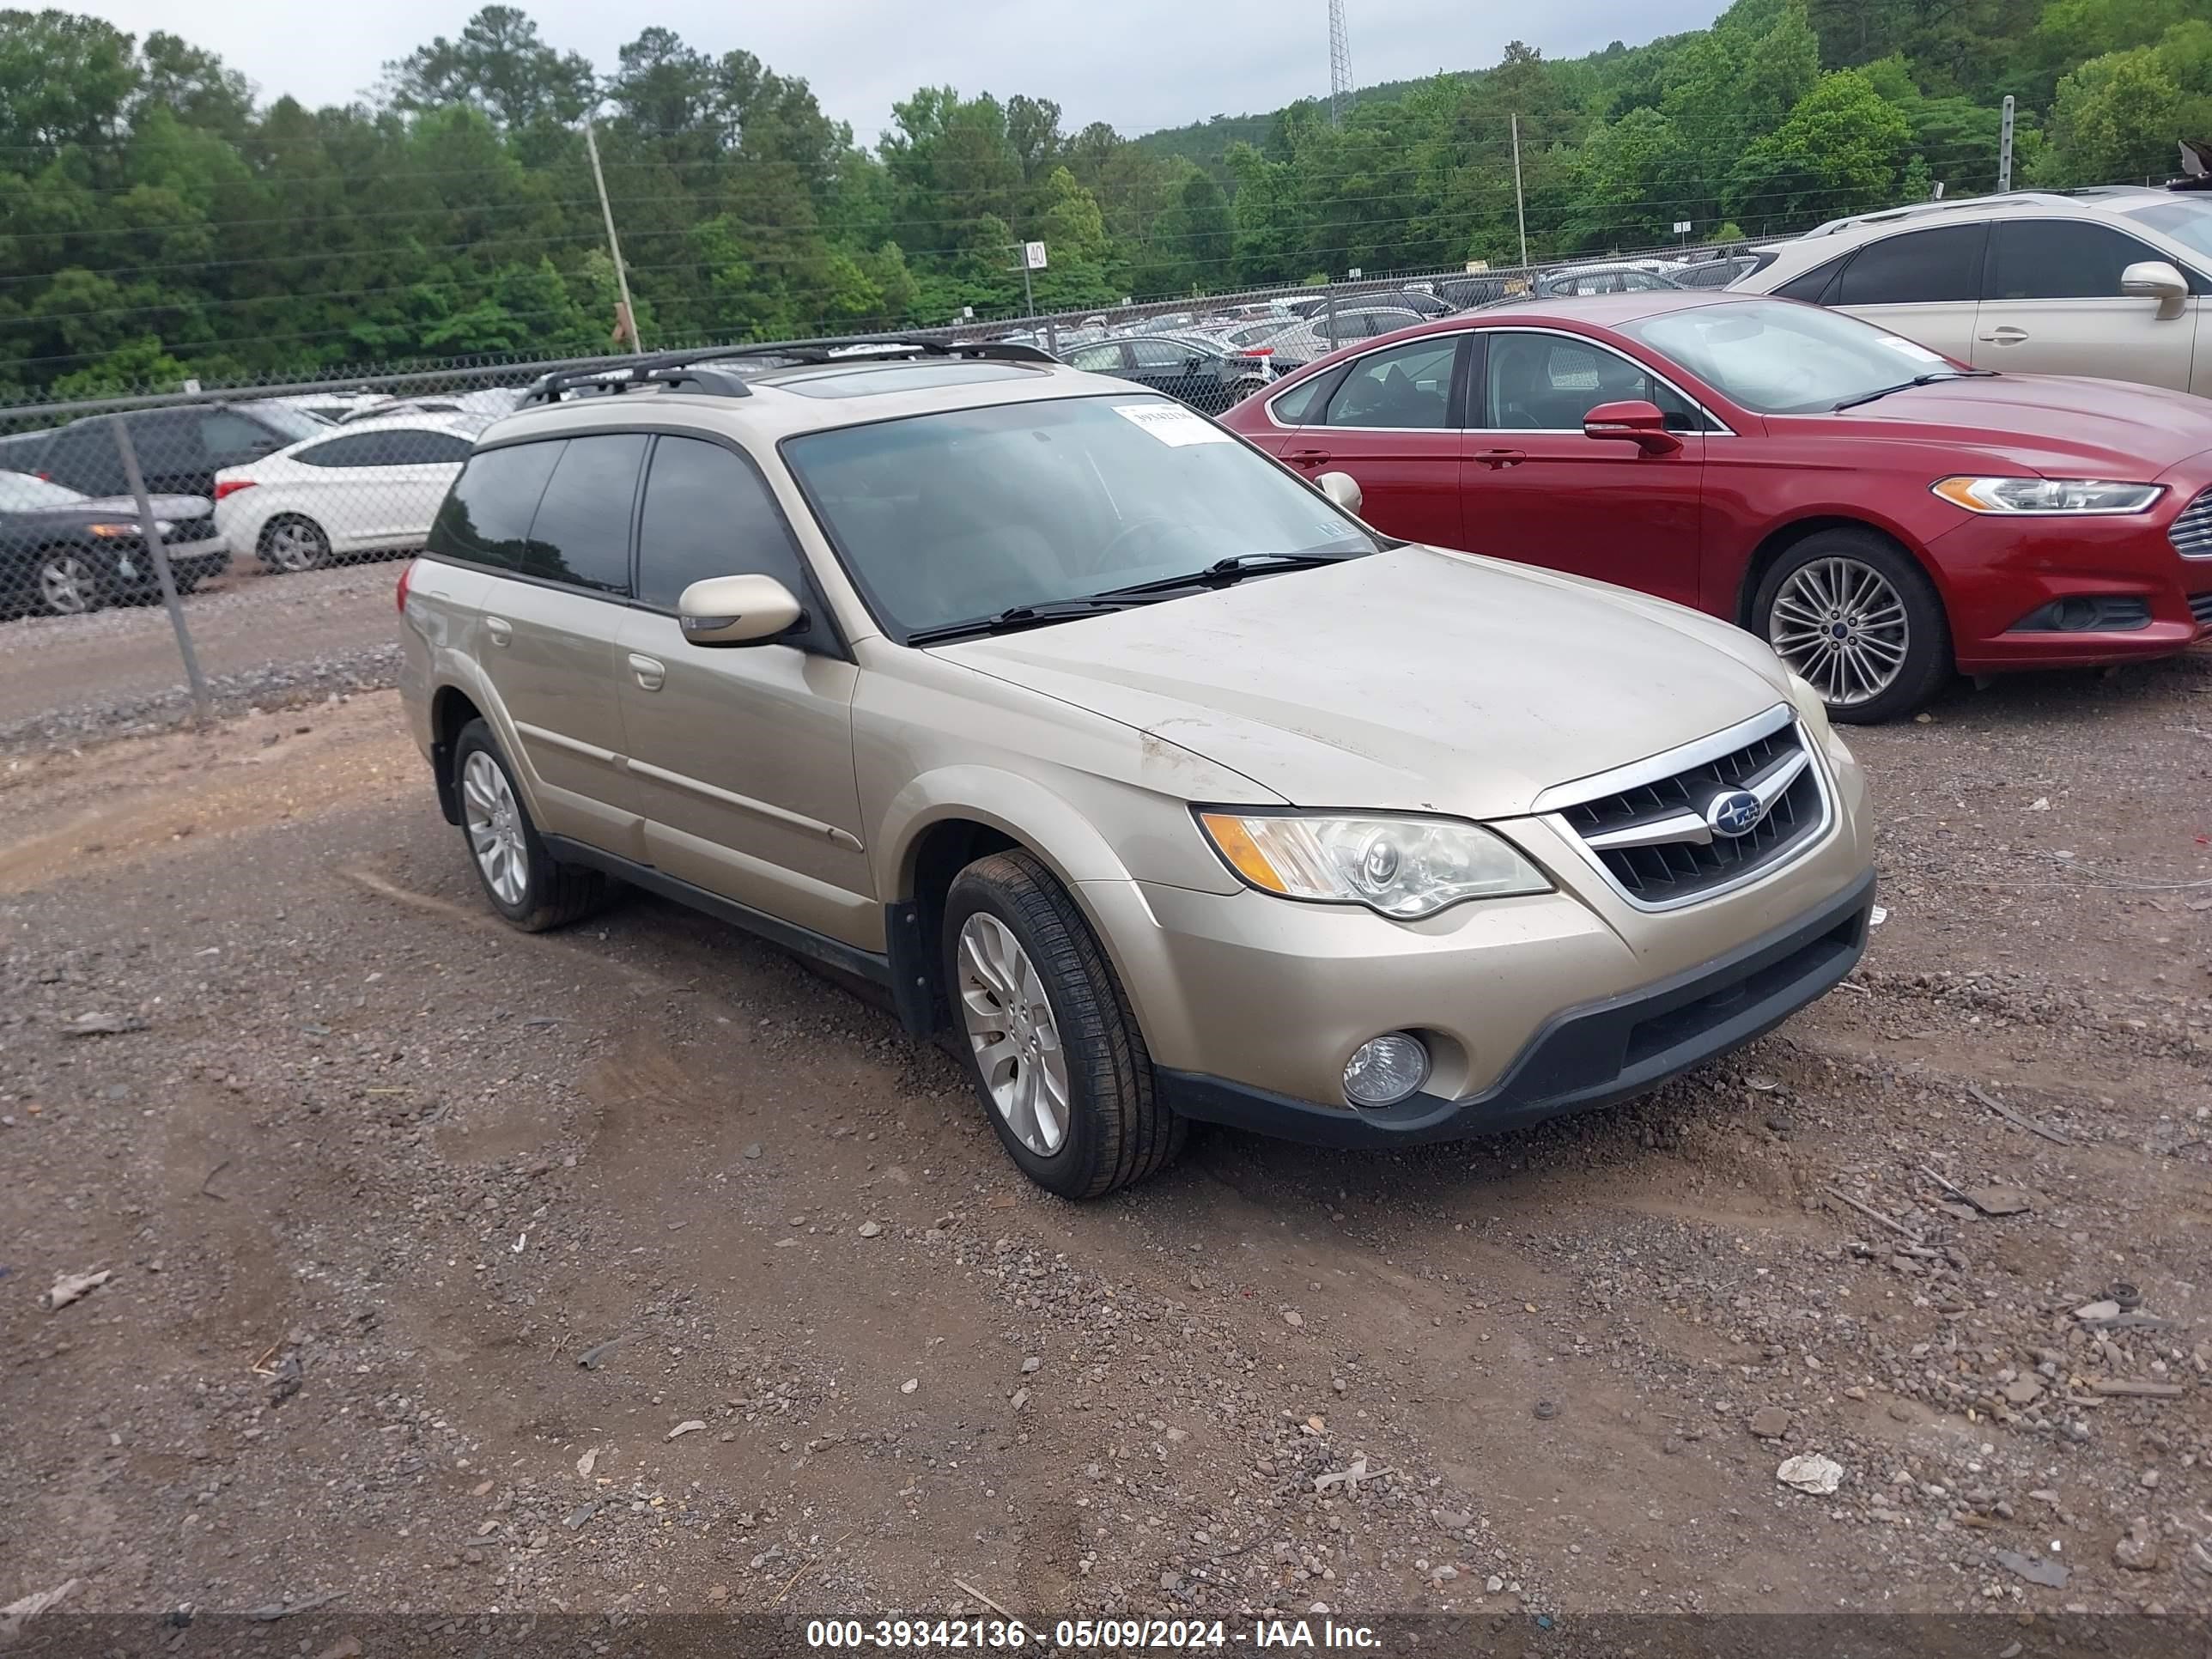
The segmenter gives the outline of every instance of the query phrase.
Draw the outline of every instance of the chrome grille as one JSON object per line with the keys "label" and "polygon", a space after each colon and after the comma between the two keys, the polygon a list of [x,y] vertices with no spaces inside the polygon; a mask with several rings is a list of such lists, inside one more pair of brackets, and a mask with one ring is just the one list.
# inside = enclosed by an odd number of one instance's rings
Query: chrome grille
{"label": "chrome grille", "polygon": [[2186,559],[2212,559],[2212,489],[2200,494],[2176,520],[2169,533],[2172,544]]}
{"label": "chrome grille", "polygon": [[2202,626],[2212,627],[2212,592],[2188,596],[2188,604],[2193,617]]}
{"label": "chrome grille", "polygon": [[[1820,767],[1804,744],[1801,729],[1787,709],[1779,710],[1729,735],[1738,739],[1716,750],[1711,743],[1686,748],[1680,769],[1631,769],[1640,774],[1632,782],[1557,805],[1557,819],[1625,896],[1641,908],[1668,908],[1728,890],[1790,860],[1810,846],[1828,822],[1829,805]],[[1759,796],[1767,809],[1754,828],[1740,837],[1715,833],[1705,815],[1717,800],[1741,790]],[[1602,789],[1607,779],[1590,781]]]}

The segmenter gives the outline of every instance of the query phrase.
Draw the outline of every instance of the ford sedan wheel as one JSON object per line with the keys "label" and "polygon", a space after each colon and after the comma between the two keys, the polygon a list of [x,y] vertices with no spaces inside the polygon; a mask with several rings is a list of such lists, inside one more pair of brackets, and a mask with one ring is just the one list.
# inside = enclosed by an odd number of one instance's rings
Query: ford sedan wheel
{"label": "ford sedan wheel", "polygon": [[47,611],[56,615],[81,615],[99,608],[101,587],[91,565],[78,554],[59,550],[42,556],[39,570],[39,590],[41,601]]}
{"label": "ford sedan wheel", "polygon": [[1747,619],[1793,672],[1810,685],[1835,720],[1869,725],[1909,714],[1929,700],[1954,669],[1949,630],[1942,599],[1926,571],[1906,549],[1870,527],[1839,526],[1810,534],[1784,551],[1763,574]]}

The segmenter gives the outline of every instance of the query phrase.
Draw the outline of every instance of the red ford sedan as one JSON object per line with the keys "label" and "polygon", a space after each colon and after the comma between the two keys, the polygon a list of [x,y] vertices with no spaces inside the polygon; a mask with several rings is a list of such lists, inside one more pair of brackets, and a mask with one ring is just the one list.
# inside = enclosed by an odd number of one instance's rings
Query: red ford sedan
{"label": "red ford sedan", "polygon": [[1731,620],[1763,635],[1842,719],[1871,723],[1911,712],[1954,672],[2117,663],[2172,653],[2212,633],[2212,401],[2120,382],[1979,372],[1851,317],[1781,300],[1653,292],[1525,304],[1441,320],[1340,352],[1236,406],[1224,422],[1308,476],[1344,471],[1361,486],[1365,519],[1388,534],[1629,586]]}

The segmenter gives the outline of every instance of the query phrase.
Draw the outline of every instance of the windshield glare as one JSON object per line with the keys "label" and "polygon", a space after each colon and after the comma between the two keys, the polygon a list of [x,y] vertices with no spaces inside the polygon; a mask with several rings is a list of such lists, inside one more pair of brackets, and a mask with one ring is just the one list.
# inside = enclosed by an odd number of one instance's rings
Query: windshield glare
{"label": "windshield glare", "polygon": [[1163,398],[1109,397],[1012,404],[884,422],[786,440],[784,456],[871,607],[887,629],[903,634],[1197,571],[1219,560],[1252,554],[1364,555],[1382,544],[1328,501],[1210,422]]}
{"label": "windshield glare", "polygon": [[2179,242],[2202,257],[2212,258],[2212,201],[2177,198],[2130,210],[2133,217]]}
{"label": "windshield glare", "polygon": [[0,471],[0,509],[29,511],[72,506],[88,499],[77,492],[27,474]]}
{"label": "windshield glare", "polygon": [[1841,402],[1910,383],[1921,375],[1958,373],[1938,353],[1861,321],[1826,310],[1778,301],[1750,301],[1662,313],[1625,326],[1624,331],[1682,367],[1742,407],[1764,414],[1802,414],[1832,410]]}

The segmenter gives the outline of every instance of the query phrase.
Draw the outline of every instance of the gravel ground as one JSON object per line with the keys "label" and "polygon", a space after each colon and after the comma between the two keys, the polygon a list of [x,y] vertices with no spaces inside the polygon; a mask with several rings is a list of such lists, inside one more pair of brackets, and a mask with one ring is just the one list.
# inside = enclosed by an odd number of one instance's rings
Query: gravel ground
{"label": "gravel ground", "polygon": [[[0,1603],[77,1577],[85,1609],[246,1608],[342,1591],[345,1609],[983,1613],[977,1593],[1018,1613],[1767,1610],[2212,1612],[2212,654],[2148,672],[2014,681],[1949,697],[1929,720],[1855,735],[1880,795],[1886,921],[1854,979],[1759,1045],[1633,1105],[1486,1143],[1354,1156],[1208,1133],[1159,1181],[1085,1207],[1041,1196],[1008,1165],[948,1059],[908,1045],[888,1015],[743,936],[641,896],[567,933],[526,939],[491,921],[386,691],[84,750],[28,746],[0,769]],[[1799,1455],[1839,1466],[1832,1493],[1794,1491],[1777,1469]],[[40,1304],[59,1275],[109,1277],[58,1311]]]}
{"label": "gravel ground", "polygon": [[[388,559],[300,574],[270,575],[253,560],[237,564],[181,602],[188,629],[218,713],[238,714],[258,704],[305,701],[393,684],[399,660],[393,591],[401,564]],[[171,727],[190,717],[191,704],[179,649],[166,609],[157,604],[112,608],[76,617],[37,617],[0,623],[0,753]]]}

